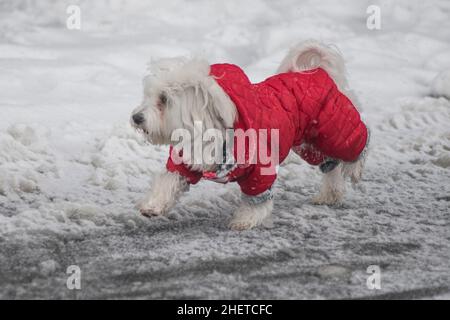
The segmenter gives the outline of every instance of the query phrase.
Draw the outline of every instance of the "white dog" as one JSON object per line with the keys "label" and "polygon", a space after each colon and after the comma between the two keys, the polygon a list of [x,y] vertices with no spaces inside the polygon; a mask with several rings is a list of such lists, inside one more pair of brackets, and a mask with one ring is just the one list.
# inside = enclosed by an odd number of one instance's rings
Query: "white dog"
{"label": "white dog", "polygon": [[[273,206],[271,188],[276,178],[275,166],[285,159],[291,149],[310,164],[319,165],[324,177],[320,193],[312,201],[317,204],[335,204],[342,200],[344,193],[344,178],[348,176],[355,182],[360,181],[368,142],[368,131],[348,96],[343,59],[334,49],[313,41],[307,41],[293,48],[282,62],[277,74],[258,84],[251,84],[240,68],[229,64],[210,65],[204,60],[178,58],[162,60],[151,65],[151,74],[144,79],[144,95],[142,104],[133,111],[130,124],[143,133],[150,143],[174,146],[173,135],[175,131],[181,129],[190,133],[191,138],[173,148],[165,170],[153,182],[152,188],[140,205],[140,212],[146,216],[164,215],[175,203],[180,194],[202,178],[223,182],[234,181],[238,182],[243,193],[242,203],[235,213],[230,225],[233,230],[244,230],[263,224],[270,216]],[[251,164],[249,153],[245,148],[258,150],[270,144],[270,154],[276,156],[276,163],[263,163],[258,157]],[[242,130],[256,129],[255,137],[259,139],[264,136],[268,142],[236,144],[237,129]],[[223,161],[194,161],[191,156],[195,151],[195,143],[199,141],[204,150],[215,150],[215,158]],[[215,139],[199,139],[199,133],[213,128],[216,133]],[[217,139],[217,132],[226,137],[230,129],[235,131],[230,140]],[[243,164],[235,160],[243,153]],[[261,129],[271,130],[269,134],[262,134]],[[239,150],[236,145],[244,146],[244,150]],[[221,149],[218,156],[217,145]]]}

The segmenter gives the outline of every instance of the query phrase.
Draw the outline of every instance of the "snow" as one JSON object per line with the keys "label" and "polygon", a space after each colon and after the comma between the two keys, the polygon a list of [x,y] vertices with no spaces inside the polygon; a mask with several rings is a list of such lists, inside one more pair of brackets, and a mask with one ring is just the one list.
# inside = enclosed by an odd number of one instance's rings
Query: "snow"
{"label": "snow", "polygon": [[[350,298],[359,297],[448,299],[450,278],[449,196],[450,192],[450,3],[446,1],[296,1],[292,0],[208,1],[134,1],[110,0],[86,1],[0,1],[0,298],[74,298],[74,293],[66,288],[67,266],[80,265],[83,279],[77,298]],[[347,60],[350,84],[358,96],[362,113],[372,130],[372,147],[362,184],[349,191],[342,206],[313,206],[309,200],[319,189],[320,173],[292,155],[280,169],[276,192],[273,226],[239,233],[228,230],[226,224],[240,200],[237,185],[219,185],[207,181],[195,186],[166,217],[147,219],[140,216],[134,206],[146,191],[154,174],[163,168],[168,148],[150,146],[128,126],[130,111],[140,102],[145,65],[152,58],[186,55],[202,55],[212,62],[231,62],[242,66],[254,82],[271,75],[289,47],[309,37],[336,44]],[[81,30],[66,29],[67,5],[79,4],[82,15]],[[367,6],[380,4],[382,23],[380,31],[366,29]],[[382,273],[381,290],[367,290],[368,265],[379,265]]]}
{"label": "snow", "polygon": [[432,83],[432,85],[431,90],[433,95],[437,97],[444,97],[448,99],[450,99],[450,69],[441,72],[436,76]]}

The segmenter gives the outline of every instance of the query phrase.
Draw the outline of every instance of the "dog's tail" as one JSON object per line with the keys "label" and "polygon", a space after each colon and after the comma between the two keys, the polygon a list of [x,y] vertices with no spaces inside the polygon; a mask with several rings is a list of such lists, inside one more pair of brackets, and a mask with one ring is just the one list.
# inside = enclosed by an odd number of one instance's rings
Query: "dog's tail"
{"label": "dog's tail", "polygon": [[314,69],[319,67],[325,70],[334,81],[341,92],[345,93],[349,93],[346,75],[346,69],[343,57],[336,48],[333,47],[314,40],[308,40],[298,44],[290,50],[278,69],[278,73],[291,72],[299,72]]}

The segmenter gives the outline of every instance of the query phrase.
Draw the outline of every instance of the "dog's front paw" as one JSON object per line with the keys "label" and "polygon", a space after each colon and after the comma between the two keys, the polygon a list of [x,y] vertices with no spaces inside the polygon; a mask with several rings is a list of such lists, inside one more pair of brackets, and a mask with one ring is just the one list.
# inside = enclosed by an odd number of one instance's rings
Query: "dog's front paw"
{"label": "dog's front paw", "polygon": [[231,230],[240,231],[251,229],[257,225],[260,219],[257,217],[259,216],[258,211],[254,208],[249,207],[251,206],[243,206],[238,209],[235,213],[232,219],[229,224],[229,227]]}
{"label": "dog's front paw", "polygon": [[235,213],[230,223],[229,224],[229,228],[236,231],[240,231],[247,230],[260,225],[264,225],[270,220],[270,216],[273,206],[273,200],[269,200],[261,204],[255,205],[242,205]]}
{"label": "dog's front paw", "polygon": [[148,217],[152,217],[164,215],[167,211],[167,210],[168,209],[161,205],[159,205],[155,203],[149,202],[151,203],[143,203],[139,205],[139,212],[144,216]]}
{"label": "dog's front paw", "polygon": [[233,219],[229,224],[229,228],[232,230],[237,231],[242,231],[250,229],[254,227],[256,225],[248,221],[242,221],[237,219]]}

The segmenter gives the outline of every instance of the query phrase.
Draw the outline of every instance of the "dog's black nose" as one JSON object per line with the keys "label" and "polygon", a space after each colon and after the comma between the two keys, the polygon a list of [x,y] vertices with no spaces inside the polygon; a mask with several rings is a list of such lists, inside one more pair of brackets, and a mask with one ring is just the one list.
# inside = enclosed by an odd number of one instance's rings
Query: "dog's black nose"
{"label": "dog's black nose", "polygon": [[135,124],[138,125],[142,124],[145,120],[144,115],[141,113],[137,113],[133,115],[132,118]]}

